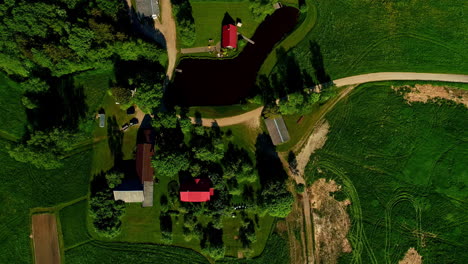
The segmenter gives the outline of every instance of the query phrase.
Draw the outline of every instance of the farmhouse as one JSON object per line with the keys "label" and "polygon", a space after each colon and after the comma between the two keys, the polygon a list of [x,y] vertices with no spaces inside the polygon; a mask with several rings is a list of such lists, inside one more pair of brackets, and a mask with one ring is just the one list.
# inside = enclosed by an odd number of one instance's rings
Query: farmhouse
{"label": "farmhouse", "polygon": [[224,25],[222,28],[222,48],[231,48],[229,49],[237,48],[237,28],[235,25],[229,24],[228,25]]}
{"label": "farmhouse", "polygon": [[183,202],[205,202],[209,201],[214,194],[214,188],[211,187],[211,181],[206,178],[195,178],[195,179],[182,183],[180,187],[180,200]]}
{"label": "farmhouse", "polygon": [[138,180],[126,180],[114,190],[114,200],[122,200],[125,202],[142,202],[142,207],[149,207],[153,206],[153,194],[154,182],[153,180],[154,170],[151,165],[151,158],[154,154],[154,149],[153,132],[150,128],[143,131],[144,137],[144,143],[137,144],[136,163],[136,172],[138,176]]}
{"label": "farmhouse", "polygon": [[265,119],[265,123],[267,127],[270,136],[274,145],[277,145],[285,142],[289,140],[290,138],[288,130],[282,117],[280,115],[280,117],[269,119]]}

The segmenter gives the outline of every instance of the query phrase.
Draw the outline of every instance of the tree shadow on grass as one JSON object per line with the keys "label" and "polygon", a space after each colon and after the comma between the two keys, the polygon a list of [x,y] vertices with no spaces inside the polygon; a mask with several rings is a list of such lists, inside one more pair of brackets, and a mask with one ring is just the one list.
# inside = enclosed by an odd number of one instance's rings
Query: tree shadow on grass
{"label": "tree shadow on grass", "polygon": [[46,130],[55,127],[60,127],[72,131],[77,131],[80,123],[86,116],[88,112],[88,107],[86,103],[86,97],[84,91],[84,87],[80,85],[75,85],[72,75],[60,78],[49,78],[48,83],[50,88],[47,92],[38,94],[28,94],[28,97],[30,97],[37,103],[38,107],[27,111],[28,124],[31,124],[34,130]]}
{"label": "tree shadow on grass", "polygon": [[115,162],[122,160],[123,156],[122,150],[123,140],[123,133],[120,129],[115,116],[111,116],[113,117],[108,117],[107,122],[107,127],[108,145]]}
{"label": "tree shadow on grass", "polygon": [[255,146],[256,148],[255,155],[256,153],[256,163],[261,184],[263,189],[269,184],[279,182],[284,182],[288,177],[284,169],[280,159],[269,135],[265,133],[258,135]]}

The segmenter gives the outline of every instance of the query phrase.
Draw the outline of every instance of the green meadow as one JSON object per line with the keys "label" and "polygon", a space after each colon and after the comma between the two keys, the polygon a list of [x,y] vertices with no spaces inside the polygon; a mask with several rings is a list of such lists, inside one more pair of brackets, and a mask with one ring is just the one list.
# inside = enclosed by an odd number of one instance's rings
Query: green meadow
{"label": "green meadow", "polygon": [[[422,255],[424,263],[465,263],[468,256],[463,230],[467,230],[468,226],[466,221],[468,172],[468,109],[462,105],[443,100],[437,100],[431,103],[409,103],[389,87],[407,84],[402,82],[362,84],[352,92],[346,100],[339,103],[325,117],[330,124],[330,131],[325,146],[314,154],[306,170],[307,181],[311,183],[316,179],[324,177],[334,179],[343,186],[343,191],[336,194],[337,199],[350,198],[351,204],[348,211],[352,219],[349,237],[354,252],[342,256],[340,263],[395,263],[402,259],[408,249],[413,246]],[[453,87],[466,87],[466,85],[444,84]]]}
{"label": "green meadow", "polygon": [[[289,50],[288,54],[293,56],[302,70],[312,75],[314,71],[322,65],[326,73],[333,79],[371,72],[392,71],[432,72],[449,73],[466,73],[468,69],[468,54],[465,49],[468,41],[468,19],[466,15],[468,8],[465,0],[366,1],[352,0],[350,1],[305,1],[308,5],[307,25],[301,25],[300,29],[308,27],[313,23],[313,28],[304,36],[300,36],[301,41],[293,47],[289,45],[284,46],[285,50]],[[268,74],[276,62],[269,57],[262,69],[262,74]],[[297,42],[297,37],[291,38],[295,31],[286,42]],[[297,31],[303,35],[307,30]]]}

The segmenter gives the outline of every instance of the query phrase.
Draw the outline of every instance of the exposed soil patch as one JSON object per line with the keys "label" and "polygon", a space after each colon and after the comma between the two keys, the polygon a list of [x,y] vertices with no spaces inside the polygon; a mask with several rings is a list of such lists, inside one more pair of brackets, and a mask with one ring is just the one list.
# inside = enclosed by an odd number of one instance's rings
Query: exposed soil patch
{"label": "exposed soil patch", "polygon": [[350,219],[346,211],[346,207],[350,204],[350,200],[341,201],[337,201],[330,194],[338,191],[342,188],[333,180],[327,181],[324,177],[314,182],[308,190],[311,194],[310,198],[312,210],[313,218],[315,245],[315,263],[337,263],[338,257],[343,253],[348,253],[352,251],[350,243],[346,237],[350,228]]}
{"label": "exposed soil patch", "polygon": [[[229,105],[238,103],[244,98],[253,90],[258,72],[262,64],[277,42],[281,40],[284,36],[294,28],[298,21],[299,13],[297,9],[290,7],[284,7],[276,11],[262,22],[252,38],[255,44],[248,44],[241,53],[234,59],[215,60],[211,59],[185,59],[181,61],[177,68],[183,71],[176,74],[175,82],[175,86],[173,90],[172,98],[176,104],[187,106],[218,105]],[[222,25],[212,25],[216,27]]]}
{"label": "exposed soil patch", "polygon": [[60,252],[59,248],[57,228],[56,219],[55,215],[51,214],[37,214],[32,216],[32,235],[34,247],[35,263],[38,264],[60,264]]}
{"label": "exposed soil patch", "polygon": [[306,144],[301,151],[296,157],[297,163],[297,172],[299,175],[303,175],[306,166],[309,161],[310,156],[318,149],[322,148],[327,140],[327,135],[329,130],[330,124],[325,120],[323,120],[317,124],[312,133],[308,139]]}
{"label": "exposed soil patch", "polygon": [[418,252],[413,248],[410,248],[407,252],[404,257],[400,262],[399,260],[399,264],[422,264],[422,256],[420,256]]}
{"label": "exposed soil patch", "polygon": [[447,87],[430,85],[431,84],[419,85],[418,84],[413,87],[409,86],[393,87],[391,88],[395,90],[403,93],[405,98],[409,103],[414,102],[421,102],[426,103],[431,100],[439,98],[453,101],[460,104],[464,104],[468,109],[468,91],[464,90]]}

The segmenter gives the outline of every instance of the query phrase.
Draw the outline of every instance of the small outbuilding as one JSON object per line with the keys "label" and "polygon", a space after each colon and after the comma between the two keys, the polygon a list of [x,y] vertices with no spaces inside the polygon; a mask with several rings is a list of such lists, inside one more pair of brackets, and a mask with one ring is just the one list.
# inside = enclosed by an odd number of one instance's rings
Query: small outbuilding
{"label": "small outbuilding", "polygon": [[237,48],[237,28],[236,26],[232,24],[227,24],[229,25],[224,25],[222,28],[222,48],[228,48],[232,49]]}
{"label": "small outbuilding", "polygon": [[282,117],[280,115],[279,117],[273,118],[265,119],[265,123],[269,132],[269,134],[271,138],[274,145],[278,145],[283,143],[289,140],[290,138],[288,130]]}
{"label": "small outbuilding", "polygon": [[211,181],[207,178],[195,178],[191,181],[187,181],[181,184],[180,189],[180,200],[183,202],[205,202],[209,201],[214,194],[214,188],[211,187]]}

